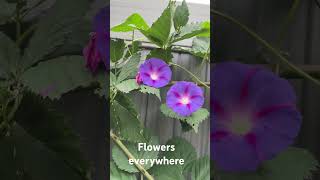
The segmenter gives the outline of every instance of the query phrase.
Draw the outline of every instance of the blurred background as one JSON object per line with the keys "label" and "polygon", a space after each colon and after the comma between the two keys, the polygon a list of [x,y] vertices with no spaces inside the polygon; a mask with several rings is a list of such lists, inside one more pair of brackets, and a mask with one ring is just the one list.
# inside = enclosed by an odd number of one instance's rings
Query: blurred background
{"label": "blurred background", "polygon": [[[304,1],[301,0],[291,21],[284,28],[286,17],[295,0],[263,0],[265,1],[247,0],[236,1],[234,0],[215,0],[212,4],[213,8],[229,15],[235,18],[255,31],[266,40],[272,43],[275,47],[279,47],[291,62],[305,68],[306,70],[311,71],[319,78],[320,70],[320,9],[315,0]],[[235,25],[228,22],[216,16],[213,22],[213,34],[211,34],[215,62],[230,60],[237,60],[250,63],[261,62],[275,62],[275,57],[272,56],[253,39]],[[294,86],[298,97],[298,106],[303,116],[303,122],[301,130],[296,142],[296,146],[305,148],[311,151],[320,161],[320,145],[319,141],[320,135],[320,87],[315,85],[307,80],[293,78],[290,80]]]}

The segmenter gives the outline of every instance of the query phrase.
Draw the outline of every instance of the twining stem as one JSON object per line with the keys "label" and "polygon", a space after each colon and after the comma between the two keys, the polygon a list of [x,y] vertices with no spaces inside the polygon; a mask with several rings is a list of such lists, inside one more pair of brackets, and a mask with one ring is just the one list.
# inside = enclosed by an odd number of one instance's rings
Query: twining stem
{"label": "twining stem", "polygon": [[320,81],[319,81],[303,71],[303,70],[300,69],[293,64],[288,61],[280,52],[269,43],[265,40],[260,37],[260,36],[243,24],[237,20],[232,17],[229,16],[216,10],[211,10],[211,12],[215,15],[223,18],[237,25],[243,30],[246,32],[258,42],[262,45],[277,57],[278,57],[280,62],[283,63],[293,70],[298,74],[307,79],[320,86]]}
{"label": "twining stem", "polygon": [[178,67],[186,72],[191,76],[200,84],[209,89],[210,89],[210,86],[209,86],[198,78],[198,77],[191,72],[187,69],[186,68],[175,63],[171,63],[173,62],[169,63],[169,65],[175,66]]}
{"label": "twining stem", "polygon": [[[110,132],[110,136],[112,139],[126,155],[128,158],[129,159],[135,159],[135,158],[131,153],[121,141],[119,137],[115,135],[111,130]],[[134,160],[135,167],[136,166],[143,175],[149,180],[154,180],[154,178],[145,170],[143,166],[138,163],[137,164]]]}
{"label": "twining stem", "polygon": [[[283,26],[281,28],[279,33],[277,42],[276,46],[280,49],[285,37],[285,35],[289,27],[289,26],[293,19],[300,4],[300,0],[294,0],[294,1],[290,9],[288,14],[286,16],[284,20]],[[280,65],[281,64],[277,63],[275,69],[275,73],[278,74],[280,73]]]}
{"label": "twining stem", "polygon": [[[203,84],[197,84],[200,86],[204,86],[204,84],[210,87],[210,82],[203,82]],[[172,81],[166,86],[171,86],[179,81]]]}

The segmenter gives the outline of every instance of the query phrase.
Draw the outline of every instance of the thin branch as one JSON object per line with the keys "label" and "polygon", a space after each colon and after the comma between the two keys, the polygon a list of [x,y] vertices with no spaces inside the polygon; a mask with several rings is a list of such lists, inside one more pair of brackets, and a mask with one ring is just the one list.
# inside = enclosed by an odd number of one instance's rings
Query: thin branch
{"label": "thin branch", "polygon": [[[116,136],[111,130],[110,132],[110,136],[112,139],[126,155],[128,158],[129,159],[135,159],[135,158],[131,153],[121,141],[118,136]],[[137,164],[134,160],[135,167],[136,166],[143,175],[149,180],[154,180],[154,178],[145,170],[143,166],[138,163]]]}
{"label": "thin branch", "polygon": [[[289,26],[291,23],[293,19],[300,4],[300,0],[294,0],[288,14],[287,14],[285,18],[282,26],[279,33],[277,42],[276,46],[280,49],[281,49],[282,44],[285,38],[285,36],[288,30]],[[280,73],[280,63],[276,63],[275,69],[275,73],[278,74]]]}
{"label": "thin branch", "polygon": [[294,70],[297,74],[302,76],[307,79],[320,86],[320,81],[316,79],[300,69],[296,66],[288,61],[279,51],[279,50],[275,48],[269,43],[265,40],[260,37],[260,36],[243,24],[241,23],[237,20],[227,15],[215,10],[211,10],[211,12],[215,15],[223,18],[237,25],[243,30],[246,32],[258,42],[271,52],[273,54],[278,57],[279,61],[279,62],[283,63],[288,67]]}
{"label": "thin branch", "polygon": [[209,86],[202,81],[195,75],[187,69],[186,68],[175,63],[169,63],[170,65],[178,67],[186,72],[191,76],[200,84],[209,89],[210,89],[210,86]]}

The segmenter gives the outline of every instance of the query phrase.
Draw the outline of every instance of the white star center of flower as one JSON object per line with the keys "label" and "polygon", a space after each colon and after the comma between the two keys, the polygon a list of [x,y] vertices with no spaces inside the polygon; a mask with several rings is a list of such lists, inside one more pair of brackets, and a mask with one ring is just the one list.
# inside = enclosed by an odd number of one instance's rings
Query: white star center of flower
{"label": "white star center of flower", "polygon": [[182,97],[180,102],[182,103],[180,104],[186,105],[190,103],[190,98],[188,97]]}
{"label": "white star center of flower", "polygon": [[159,78],[158,74],[156,73],[151,73],[150,78],[153,80],[158,80]]}

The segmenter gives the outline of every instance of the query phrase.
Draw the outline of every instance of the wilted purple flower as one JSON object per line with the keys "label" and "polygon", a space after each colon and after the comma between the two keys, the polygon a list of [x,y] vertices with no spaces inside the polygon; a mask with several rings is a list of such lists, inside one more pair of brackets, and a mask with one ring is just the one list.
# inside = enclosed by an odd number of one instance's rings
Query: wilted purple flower
{"label": "wilted purple flower", "polygon": [[203,106],[204,102],[203,90],[194,83],[192,82],[179,81],[171,87],[167,93],[166,102],[167,106],[179,115],[182,116],[189,116]]}
{"label": "wilted purple flower", "polygon": [[94,74],[102,61],[105,65],[108,70],[109,68],[109,63],[107,62],[109,59],[109,52],[108,54],[109,46],[109,42],[110,38],[109,31],[109,19],[107,16],[109,13],[109,7],[104,7],[106,8],[101,9],[95,17],[94,20],[94,32],[91,33],[90,38],[89,44],[84,48],[83,53],[86,60],[86,64],[87,68],[91,70]]}
{"label": "wilted purple flower", "polygon": [[158,88],[165,86],[170,82],[172,74],[172,72],[169,66],[162,60],[156,58],[152,58],[147,60],[140,66],[138,74],[139,73],[141,80],[145,85],[153,87]]}
{"label": "wilted purple flower", "polygon": [[296,99],[295,93],[291,85],[287,81],[260,67],[233,62],[228,62],[219,64],[211,72],[213,85],[211,99],[212,114],[211,119],[211,156],[219,168],[226,171],[254,171],[264,160],[269,160],[292,144],[298,133],[301,123],[301,116],[295,107]]}

